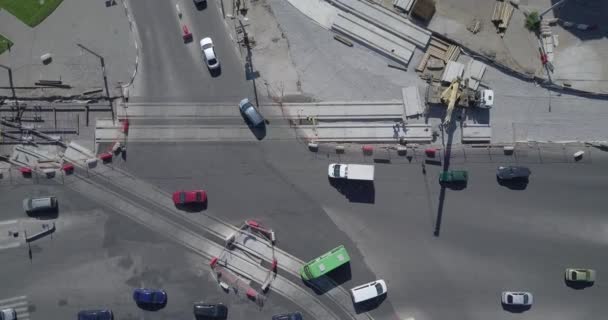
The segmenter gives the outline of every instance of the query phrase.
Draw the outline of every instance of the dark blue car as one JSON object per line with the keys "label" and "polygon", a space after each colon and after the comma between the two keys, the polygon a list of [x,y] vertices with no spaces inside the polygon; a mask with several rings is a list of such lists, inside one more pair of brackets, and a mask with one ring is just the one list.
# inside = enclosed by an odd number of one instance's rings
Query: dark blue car
{"label": "dark blue car", "polygon": [[113,320],[113,314],[111,310],[103,309],[101,310],[83,310],[78,313],[78,320]]}
{"label": "dark blue car", "polygon": [[133,298],[137,305],[145,307],[153,308],[164,307],[167,302],[167,293],[163,290],[158,289],[136,288],[133,293]]}

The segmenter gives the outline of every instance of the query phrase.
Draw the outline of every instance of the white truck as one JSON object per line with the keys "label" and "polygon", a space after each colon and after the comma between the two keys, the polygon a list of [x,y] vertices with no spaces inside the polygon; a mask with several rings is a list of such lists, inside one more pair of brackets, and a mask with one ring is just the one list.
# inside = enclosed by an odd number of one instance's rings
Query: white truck
{"label": "white truck", "polygon": [[351,180],[374,181],[374,165],[347,164],[331,163],[328,168],[328,174],[329,178],[342,179]]}

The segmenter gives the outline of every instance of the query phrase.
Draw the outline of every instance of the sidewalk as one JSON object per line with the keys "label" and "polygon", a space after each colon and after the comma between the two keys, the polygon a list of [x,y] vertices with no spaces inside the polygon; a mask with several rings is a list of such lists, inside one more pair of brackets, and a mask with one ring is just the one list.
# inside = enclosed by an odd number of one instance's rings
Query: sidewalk
{"label": "sidewalk", "polygon": [[[35,28],[30,28],[4,10],[0,11],[0,30],[15,43],[10,51],[0,55],[0,63],[12,69],[13,80],[17,96],[65,96],[78,95],[92,89],[104,89],[103,75],[99,58],[77,46],[78,42],[104,58],[109,90],[114,90],[119,80],[127,84],[133,72],[136,53],[134,43],[122,2],[117,1],[115,6],[106,7],[105,1],[92,1],[64,0],[62,4],[45,20]],[[33,89],[35,83],[40,80],[55,80],[72,87],[68,89],[51,88]],[[45,53],[52,54],[52,62],[44,66],[40,58]],[[3,70],[0,79],[0,87],[9,87],[9,81]],[[10,96],[10,90],[0,88],[0,96]],[[28,87],[32,89],[22,89],[17,87]],[[101,92],[105,95],[105,90]]]}

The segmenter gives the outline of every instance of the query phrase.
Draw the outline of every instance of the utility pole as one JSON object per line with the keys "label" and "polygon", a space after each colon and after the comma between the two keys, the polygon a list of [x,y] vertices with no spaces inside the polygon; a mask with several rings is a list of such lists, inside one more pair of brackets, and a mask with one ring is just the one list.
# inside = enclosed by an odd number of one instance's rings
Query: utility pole
{"label": "utility pole", "polygon": [[110,98],[110,96],[107,78],[105,66],[105,62],[103,57],[90,49],[79,43],[76,43],[77,46],[95,56],[99,58],[101,66],[103,78],[106,94],[111,112],[113,121],[115,120],[115,116],[113,107],[112,102]]}

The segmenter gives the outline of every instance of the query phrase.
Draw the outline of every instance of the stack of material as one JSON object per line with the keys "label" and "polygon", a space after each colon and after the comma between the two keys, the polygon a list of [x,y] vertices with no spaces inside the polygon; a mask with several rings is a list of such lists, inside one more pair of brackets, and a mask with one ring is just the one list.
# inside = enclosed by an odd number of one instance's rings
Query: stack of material
{"label": "stack of material", "polygon": [[442,61],[446,64],[450,61],[456,61],[459,57],[461,52],[460,47],[456,45],[450,44],[440,39],[435,37],[431,37],[430,43],[426,52],[416,69],[417,72],[424,72],[431,57],[438,59]]}
{"label": "stack of material", "polygon": [[509,2],[497,1],[495,5],[491,20],[496,26],[501,37],[504,37],[505,32],[508,26],[510,20],[512,16],[514,10],[514,6]]}
{"label": "stack of material", "polygon": [[455,80],[459,78],[462,78],[464,72],[465,66],[461,63],[453,61],[449,61],[442,76],[441,81],[445,83],[451,83]]}
{"label": "stack of material", "polygon": [[552,62],[554,58],[554,49],[557,45],[550,26],[550,21],[543,19],[541,22],[541,28],[540,26],[541,35],[543,50],[547,57],[547,61]]}
{"label": "stack of material", "polygon": [[400,11],[408,13],[412,8],[413,4],[414,4],[415,0],[393,0],[393,4],[394,8]]}
{"label": "stack of material", "polygon": [[479,86],[481,79],[482,79],[486,69],[486,65],[479,61],[471,59],[467,65],[465,69],[463,78],[467,84],[468,88],[473,90],[477,90]]}

